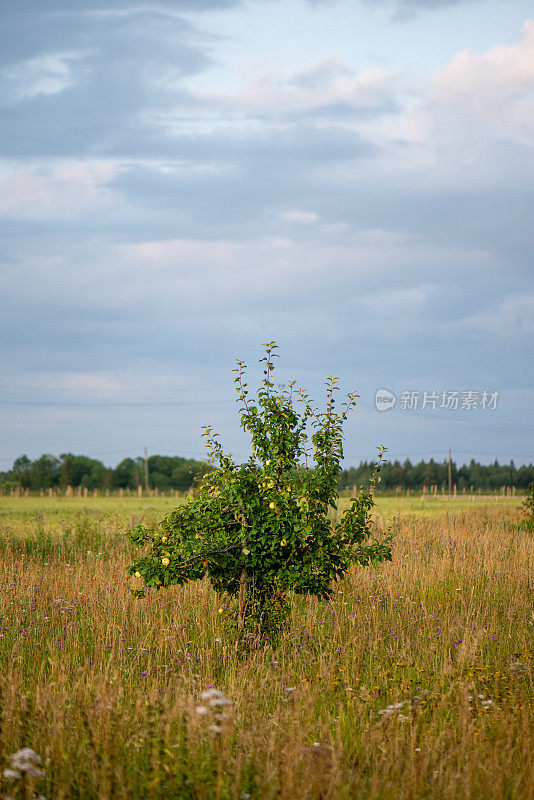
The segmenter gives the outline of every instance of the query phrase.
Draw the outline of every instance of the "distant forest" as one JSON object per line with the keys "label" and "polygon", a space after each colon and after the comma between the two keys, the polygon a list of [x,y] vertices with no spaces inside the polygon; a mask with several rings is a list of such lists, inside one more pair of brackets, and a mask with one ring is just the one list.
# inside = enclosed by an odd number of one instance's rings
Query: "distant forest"
{"label": "distant forest", "polygon": [[[534,464],[516,467],[512,461],[507,465],[500,465],[497,461],[489,465],[482,465],[472,459],[468,465],[458,466],[451,461],[451,487],[456,486],[458,491],[469,490],[489,492],[499,491],[503,487],[514,487],[519,490],[527,489],[534,480]],[[419,491],[426,487],[436,486],[439,491],[449,491],[448,461],[437,462],[431,459],[427,462],[423,461],[413,465],[409,459],[402,462],[396,460],[386,463],[380,471],[381,480],[377,487],[378,491],[412,490]],[[351,488],[355,486],[366,485],[373,470],[373,462],[361,462],[358,467],[351,467],[341,473],[339,484],[341,488]]]}
{"label": "distant forest", "polygon": [[[65,489],[69,486],[91,489],[135,489],[140,485],[144,487],[145,477],[145,466],[143,458],[126,458],[114,468],[106,467],[102,462],[85,456],[67,453],[57,457],[46,454],[32,462],[26,455],[16,459],[10,472],[0,472],[0,485],[5,488],[18,487],[32,491],[57,487]],[[171,489],[186,491],[207,472],[212,469],[206,463],[187,458],[153,455],[148,458],[148,479],[150,488],[157,488],[163,491]]]}
{"label": "distant forest", "polygon": [[[114,468],[107,467],[100,461],[83,456],[67,453],[57,457],[46,454],[33,461],[26,456],[17,457],[10,471],[0,473],[0,487],[7,489],[18,487],[32,491],[57,487],[65,489],[69,486],[90,489],[135,489],[145,483],[145,466],[143,458],[126,458]],[[467,465],[459,466],[451,462],[451,483],[460,491],[498,491],[504,486],[524,490],[534,481],[534,465],[516,467],[513,462],[502,466],[496,461],[490,465],[482,465],[473,460]],[[432,459],[414,464],[409,460],[386,463],[381,470],[381,480],[377,487],[378,491],[414,490],[421,491],[424,486],[448,490],[448,461],[437,462]],[[188,491],[213,467],[201,461],[180,457],[153,455],[148,458],[148,486],[162,491],[171,490]],[[339,489],[344,490],[367,485],[373,469],[373,462],[364,461],[357,467],[351,467],[340,474]]]}

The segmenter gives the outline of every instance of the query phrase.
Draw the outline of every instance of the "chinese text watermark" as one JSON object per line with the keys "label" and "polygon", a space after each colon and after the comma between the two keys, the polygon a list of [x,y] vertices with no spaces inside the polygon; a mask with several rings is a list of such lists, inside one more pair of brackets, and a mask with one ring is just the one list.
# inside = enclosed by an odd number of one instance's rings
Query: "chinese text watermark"
{"label": "chinese text watermark", "polygon": [[399,410],[407,411],[422,410],[435,410],[439,409],[450,411],[461,410],[470,411],[474,410],[489,411],[497,409],[500,392],[495,390],[427,390],[423,391],[405,390],[401,391],[399,397],[387,389],[383,388],[377,390],[375,394],[375,408],[380,411],[386,411],[398,406]]}

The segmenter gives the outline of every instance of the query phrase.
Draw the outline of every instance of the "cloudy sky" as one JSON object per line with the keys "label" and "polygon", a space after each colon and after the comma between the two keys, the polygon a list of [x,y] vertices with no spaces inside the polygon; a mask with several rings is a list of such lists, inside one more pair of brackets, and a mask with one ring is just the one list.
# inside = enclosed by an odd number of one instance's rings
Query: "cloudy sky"
{"label": "cloudy sky", "polygon": [[[232,370],[238,357],[249,363],[251,386],[256,384],[262,341],[279,342],[278,381],[296,380],[321,402],[324,377],[338,375],[344,389],[358,388],[361,404],[347,427],[346,463],[372,457],[378,444],[387,445],[392,457],[443,458],[450,447],[456,460],[534,461],[534,393],[532,382],[534,315],[534,15],[531,0],[151,0],[3,0],[0,15],[0,176],[1,470],[20,454],[82,452],[112,464],[143,451],[202,457],[201,424],[213,424],[236,457],[249,455],[235,408]],[[384,388],[396,395],[393,409],[376,411],[375,390]]]}

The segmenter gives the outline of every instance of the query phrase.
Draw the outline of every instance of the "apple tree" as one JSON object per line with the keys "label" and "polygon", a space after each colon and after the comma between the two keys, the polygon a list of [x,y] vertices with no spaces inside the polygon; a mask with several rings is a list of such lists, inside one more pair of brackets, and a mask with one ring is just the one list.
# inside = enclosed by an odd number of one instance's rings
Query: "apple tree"
{"label": "apple tree", "polygon": [[[331,521],[338,497],[337,484],[343,457],[343,425],[356,404],[356,392],[348,393],[337,410],[337,380],[331,377],[326,382],[326,407],[322,412],[315,409],[307,394],[290,383],[288,388],[276,389],[273,378],[276,343],[266,343],[261,384],[254,401],[249,396],[245,363],[238,360],[235,380],[242,426],[251,438],[251,457],[241,465],[224,452],[218,436],[209,426],[203,428],[209,454],[217,469],[204,476],[197,494],[153,526],[139,525],[128,534],[131,541],[144,548],[144,554],[128,568],[130,574],[142,579],[146,587],[133,592],[142,596],[146,588],[162,588],[208,577],[216,591],[232,602],[237,630],[255,633],[276,630],[285,618],[290,592],[329,598],[335,581],[342,578],[352,566],[391,560],[391,536],[375,537],[370,528],[370,513],[375,504],[370,489],[353,498],[337,523]],[[376,471],[380,470],[384,448],[380,448]]]}

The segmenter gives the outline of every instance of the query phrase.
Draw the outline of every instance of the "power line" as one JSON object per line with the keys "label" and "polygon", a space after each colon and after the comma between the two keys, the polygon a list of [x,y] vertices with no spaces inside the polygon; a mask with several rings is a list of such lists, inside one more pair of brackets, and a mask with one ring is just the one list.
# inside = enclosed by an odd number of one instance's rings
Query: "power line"
{"label": "power line", "polygon": [[172,394],[195,391],[196,392],[211,392],[220,389],[220,386],[187,388],[183,389],[158,388],[148,388],[137,386],[129,388],[109,387],[87,387],[49,386],[18,386],[0,385],[0,390],[11,391],[44,391],[77,392],[81,393],[90,392],[107,393],[122,392],[131,393],[142,392],[150,392]]}
{"label": "power line", "polygon": [[11,400],[0,400],[0,405],[28,406],[45,407],[70,407],[74,408],[81,407],[97,408],[120,407],[177,407],[203,405],[218,405],[227,404],[235,401],[225,400],[214,400],[159,402],[100,402],[96,403],[78,402],[56,401],[31,401],[23,400],[19,401]]}
{"label": "power line", "polygon": [[[507,453],[463,451],[454,449],[454,454],[469,455],[471,458],[481,456],[488,456],[492,458],[507,458],[516,459],[521,458],[534,460],[533,454],[515,453],[513,454]],[[448,460],[447,455],[440,450],[432,450],[434,451],[402,453],[386,451],[385,456],[388,461],[392,459],[416,457],[424,457],[441,458],[445,461]],[[349,462],[374,461],[377,455],[369,455],[368,457],[362,456],[352,457],[354,456],[344,456],[344,462]]]}

